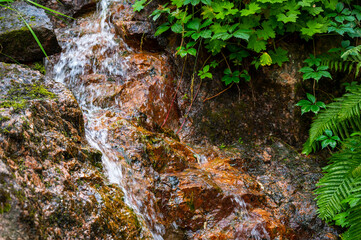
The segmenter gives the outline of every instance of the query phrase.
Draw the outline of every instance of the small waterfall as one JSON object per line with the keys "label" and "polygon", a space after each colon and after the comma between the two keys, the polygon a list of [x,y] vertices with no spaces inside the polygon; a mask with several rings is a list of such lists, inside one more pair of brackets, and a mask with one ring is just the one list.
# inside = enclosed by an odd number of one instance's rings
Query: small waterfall
{"label": "small waterfall", "polygon": [[[126,57],[121,53],[133,51],[120,38],[116,38],[110,23],[109,6],[116,1],[104,0],[99,2],[97,11],[91,18],[81,19],[71,28],[63,30],[59,30],[58,35],[62,36],[61,39],[66,39],[61,42],[63,50],[58,61],[55,65],[53,71],[53,76],[55,80],[64,84],[72,91],[82,109],[86,123],[86,137],[90,145],[102,152],[102,160],[110,182],[118,184],[121,188],[124,194],[126,204],[133,209],[142,223],[146,233],[148,230],[154,239],[161,240],[164,233],[164,227],[156,221],[157,217],[154,208],[154,199],[147,189],[141,188],[146,185],[141,182],[147,180],[142,174],[126,167],[126,163],[119,161],[119,153],[123,149],[114,149],[108,142],[108,130],[105,121],[108,110],[119,111],[113,107],[121,104],[116,101],[112,106],[103,106],[97,102],[98,98],[103,95],[105,90],[90,85],[81,78],[84,76],[89,75],[105,77],[105,85],[110,86],[120,84],[127,72]],[[140,200],[140,196],[148,200],[146,205]],[[128,158],[123,151],[124,159]],[[109,77],[114,81],[106,81]]]}
{"label": "small waterfall", "polygon": [[[53,76],[55,80],[64,84],[72,91],[82,109],[86,121],[85,130],[87,140],[91,146],[102,152],[102,161],[110,182],[120,186],[124,194],[126,204],[134,210],[143,225],[145,235],[151,235],[152,239],[161,240],[165,233],[165,227],[158,221],[163,218],[155,209],[155,196],[145,187],[150,185],[147,173],[131,169],[128,164],[130,158],[121,146],[113,147],[109,141],[109,130],[114,123],[112,116],[117,115],[122,117],[121,104],[116,97],[110,104],[100,100],[106,93],[106,89],[121,86],[130,70],[128,64],[126,53],[134,52],[123,40],[115,35],[109,14],[109,7],[114,3],[120,3],[115,0],[101,0],[98,4],[98,9],[94,15],[85,19],[78,19],[77,24],[65,29],[59,29],[57,33],[60,38],[63,51],[53,69]],[[223,192],[229,192],[237,206],[234,211],[239,213],[240,217],[246,221],[254,219],[248,212],[245,202],[229,189]],[[270,239],[264,227],[255,228],[263,224],[258,223],[249,235],[249,239]],[[194,153],[198,160],[199,167],[202,171],[202,165],[208,161],[204,155]],[[177,229],[177,223],[173,222],[174,228]],[[90,83],[97,82],[99,86]],[[241,233],[243,229],[238,229]]]}

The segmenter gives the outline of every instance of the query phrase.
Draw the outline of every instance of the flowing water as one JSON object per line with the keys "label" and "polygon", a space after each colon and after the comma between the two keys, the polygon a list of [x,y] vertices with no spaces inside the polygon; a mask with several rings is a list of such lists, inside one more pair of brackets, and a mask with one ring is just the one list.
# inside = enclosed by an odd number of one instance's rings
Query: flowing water
{"label": "flowing water", "polygon": [[[127,163],[130,158],[121,146],[114,147],[109,141],[109,129],[114,123],[112,119],[118,116],[124,118],[126,114],[121,110],[122,102],[117,98],[112,98],[108,103],[101,100],[107,93],[107,89],[112,89],[122,86],[130,70],[129,67],[127,54],[134,52],[122,39],[117,37],[110,22],[109,7],[115,1],[103,0],[99,3],[97,12],[92,16],[85,19],[80,19],[73,27],[58,30],[63,51],[53,70],[55,80],[63,83],[73,92],[81,107],[86,121],[86,137],[91,146],[102,152],[102,160],[110,182],[118,184],[124,193],[126,204],[133,209],[143,224],[144,236],[150,234],[152,239],[163,239],[165,232],[165,228],[161,222],[162,214],[156,211],[154,194],[145,187],[151,185],[151,180],[148,173],[130,168]],[[247,212],[246,204],[234,192],[233,200],[238,205],[237,210],[243,214],[243,219],[251,219],[250,213]],[[264,228],[255,227],[248,237],[255,239],[270,239]],[[203,157],[199,157],[203,160],[197,163],[207,162]],[[91,84],[92,81],[99,84]],[[174,229],[178,226],[174,223]],[[230,190],[229,195],[233,195]]]}
{"label": "flowing water", "polygon": [[[84,22],[84,27],[76,25],[70,29],[64,30],[60,33],[67,39],[63,43],[63,51],[58,62],[54,67],[53,75],[56,81],[64,83],[73,92],[81,107],[86,121],[86,137],[90,145],[102,152],[102,160],[106,170],[110,182],[118,184],[124,193],[126,204],[134,210],[145,226],[151,233],[154,239],[162,239],[161,235],[164,231],[163,226],[157,223],[154,209],[149,207],[153,205],[153,199],[149,199],[147,206],[138,200],[143,197],[139,196],[148,190],[141,189],[142,183],[144,177],[128,168],[126,168],[124,163],[118,161],[119,150],[115,150],[107,143],[108,135],[108,131],[103,121],[109,109],[117,112],[116,107],[102,107],[96,104],[96,99],[104,93],[101,89],[93,88],[80,80],[81,76],[89,74],[100,74],[116,80],[111,85],[119,84],[123,76],[127,74],[126,58],[122,57],[122,53],[126,51],[130,52],[131,50],[121,39],[116,38],[109,23],[108,8],[112,2],[108,0],[102,0],[98,6],[97,12],[91,19]],[[119,106],[117,100],[113,106]]]}

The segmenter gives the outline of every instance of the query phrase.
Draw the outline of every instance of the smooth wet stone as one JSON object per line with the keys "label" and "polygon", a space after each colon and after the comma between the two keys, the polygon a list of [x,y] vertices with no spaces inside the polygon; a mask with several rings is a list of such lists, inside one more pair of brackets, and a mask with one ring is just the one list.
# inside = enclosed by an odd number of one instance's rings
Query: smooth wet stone
{"label": "smooth wet stone", "polygon": [[[0,10],[0,42],[1,48],[0,61],[4,61],[13,62],[13,59],[17,61],[24,62],[37,61],[42,60],[45,56],[28,28],[20,17],[17,12],[1,7]],[[11,3],[12,8],[16,9],[22,15],[24,19],[35,33],[42,45],[48,55],[51,55],[60,51],[61,50],[53,30],[53,26],[50,19],[43,9],[28,4],[23,1]]]}

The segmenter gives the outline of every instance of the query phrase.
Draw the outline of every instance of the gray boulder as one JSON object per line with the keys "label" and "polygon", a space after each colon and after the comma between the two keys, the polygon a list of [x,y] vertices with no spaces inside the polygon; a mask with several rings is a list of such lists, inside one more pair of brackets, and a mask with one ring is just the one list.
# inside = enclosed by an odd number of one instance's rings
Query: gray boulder
{"label": "gray boulder", "polygon": [[40,60],[44,57],[44,55],[34,38],[22,19],[20,18],[19,13],[23,16],[24,20],[29,24],[39,39],[47,54],[50,55],[59,52],[61,49],[56,38],[51,21],[43,9],[32,6],[23,2],[15,2],[10,6],[18,11],[2,8],[0,8],[0,53],[0,61],[13,62],[14,60],[22,62],[28,62]]}

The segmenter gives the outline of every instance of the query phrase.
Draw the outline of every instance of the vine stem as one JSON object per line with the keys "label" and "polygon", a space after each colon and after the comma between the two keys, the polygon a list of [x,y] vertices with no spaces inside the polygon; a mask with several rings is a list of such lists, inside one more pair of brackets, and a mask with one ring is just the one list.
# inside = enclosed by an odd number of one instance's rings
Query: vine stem
{"label": "vine stem", "polygon": [[203,100],[203,103],[220,95],[232,87],[234,83],[232,83],[229,87],[216,94],[211,97],[209,97]]}
{"label": "vine stem", "polygon": [[[225,89],[213,96],[205,99],[204,98],[203,103],[220,95],[229,89],[234,85],[234,81],[229,87]],[[227,60],[226,59],[226,58],[222,51],[221,52],[221,53],[228,67],[231,71],[232,72],[231,68]]]}
{"label": "vine stem", "polygon": [[179,90],[181,84],[183,80],[183,78],[187,56],[186,57],[183,64],[181,76],[180,81],[179,81],[175,92],[169,108],[167,112],[166,118],[164,120],[162,125],[161,126],[161,127],[165,127],[164,126],[166,123],[169,117],[170,113],[175,101],[175,99]]}

